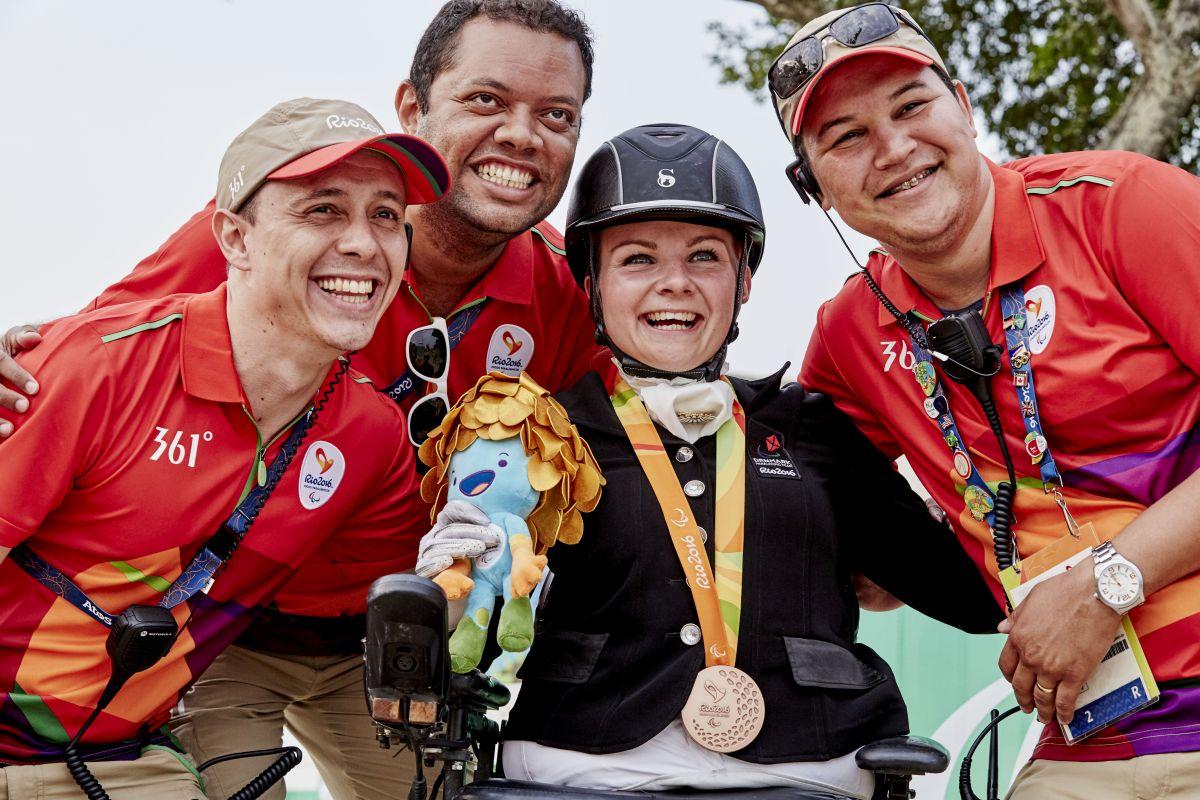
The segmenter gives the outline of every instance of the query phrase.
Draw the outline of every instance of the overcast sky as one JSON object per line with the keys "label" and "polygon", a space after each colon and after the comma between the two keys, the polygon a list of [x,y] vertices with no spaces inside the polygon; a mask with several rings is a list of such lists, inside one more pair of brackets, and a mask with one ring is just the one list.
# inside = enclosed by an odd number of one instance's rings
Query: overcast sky
{"label": "overcast sky", "polygon": [[[333,97],[356,101],[398,131],[391,100],[397,83],[406,76],[415,42],[440,3],[434,0],[312,2],[308,0],[113,0],[102,2],[51,0],[0,0],[0,74],[5,74],[0,144],[5,189],[0,195],[0,231],[5,241],[0,326],[47,319],[76,310],[127,272],[213,195],[220,156],[234,136],[274,103],[297,96]],[[718,69],[708,62],[717,42],[706,29],[708,22],[749,23],[762,15],[757,5],[731,0],[573,0],[594,30],[596,41],[594,95],[585,108],[577,166],[606,139],[628,128],[650,122],[681,122],[704,128],[732,144],[756,176],[767,219],[767,246],[730,362],[741,375],[767,374],[789,359],[798,366],[820,303],[835,292],[854,267],[819,210],[801,205],[782,172],[791,155],[768,103],[757,103],[743,88],[719,85]],[[562,229],[565,201],[550,217]],[[850,238],[861,256],[868,248],[864,239]]]}

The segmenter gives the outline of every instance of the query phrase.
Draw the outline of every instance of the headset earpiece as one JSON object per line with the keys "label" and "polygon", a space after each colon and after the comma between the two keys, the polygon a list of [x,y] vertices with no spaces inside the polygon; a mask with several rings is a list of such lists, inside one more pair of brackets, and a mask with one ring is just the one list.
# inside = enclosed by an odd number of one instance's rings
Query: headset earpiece
{"label": "headset earpiece", "polygon": [[411,259],[411,254],[414,232],[411,222],[405,221],[403,224],[407,243],[404,268],[407,271],[410,265]]}
{"label": "headset earpiece", "polygon": [[787,177],[802,201],[806,204],[810,204],[814,198],[819,201],[821,193],[819,186],[808,165],[806,160],[803,156],[799,156],[785,170]]}

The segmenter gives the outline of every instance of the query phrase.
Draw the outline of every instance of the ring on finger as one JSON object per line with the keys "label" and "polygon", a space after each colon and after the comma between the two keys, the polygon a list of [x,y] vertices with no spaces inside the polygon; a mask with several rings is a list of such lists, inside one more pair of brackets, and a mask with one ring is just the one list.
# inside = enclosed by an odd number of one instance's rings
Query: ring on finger
{"label": "ring on finger", "polygon": [[1044,686],[1039,682],[1035,680],[1035,689],[1045,694],[1053,694],[1055,690]]}

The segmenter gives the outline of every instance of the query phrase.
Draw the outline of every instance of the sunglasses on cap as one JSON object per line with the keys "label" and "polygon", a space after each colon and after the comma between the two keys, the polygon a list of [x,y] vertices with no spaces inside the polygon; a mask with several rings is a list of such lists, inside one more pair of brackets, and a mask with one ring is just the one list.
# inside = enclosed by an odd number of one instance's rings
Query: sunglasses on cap
{"label": "sunglasses on cap", "polygon": [[448,331],[445,319],[441,317],[434,317],[430,324],[414,329],[408,334],[405,351],[409,370],[417,377],[435,386],[435,391],[420,398],[411,408],[408,414],[408,433],[412,443],[419,446],[442,421],[449,411],[449,398],[447,392],[448,365],[450,352]]}
{"label": "sunglasses on cap", "polygon": [[898,32],[901,24],[908,26],[927,39],[924,33],[914,22],[899,14],[891,7],[882,3],[873,3],[852,8],[836,18],[825,27],[788,48],[777,58],[768,73],[768,84],[773,94],[780,100],[785,100],[800,91],[820,70],[824,63],[824,45],[826,40],[831,39],[846,47],[861,47],[880,41]]}

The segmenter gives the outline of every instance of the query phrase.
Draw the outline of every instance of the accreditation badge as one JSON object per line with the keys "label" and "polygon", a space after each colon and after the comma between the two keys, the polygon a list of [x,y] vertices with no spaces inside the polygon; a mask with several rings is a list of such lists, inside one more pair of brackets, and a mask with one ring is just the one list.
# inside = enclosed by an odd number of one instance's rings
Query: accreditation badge
{"label": "accreditation badge", "polygon": [[762,728],[765,707],[761,691],[750,675],[735,667],[718,665],[705,668],[697,676],[691,693],[681,713],[685,730],[700,745],[715,752],[728,753],[744,748],[754,740]]}
{"label": "accreditation badge", "polygon": [[[1069,725],[1060,725],[1065,742],[1072,745],[1159,699],[1160,692],[1130,619],[1126,614],[1111,646],[1083,686],[1077,699],[1074,718]],[[1039,583],[1066,572],[1086,559],[1100,540],[1093,524],[1088,522],[1021,561],[1019,571],[1012,566],[1000,572],[999,577],[1013,608],[1017,607]]]}

